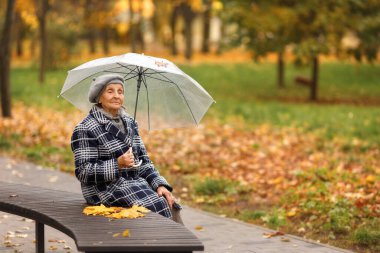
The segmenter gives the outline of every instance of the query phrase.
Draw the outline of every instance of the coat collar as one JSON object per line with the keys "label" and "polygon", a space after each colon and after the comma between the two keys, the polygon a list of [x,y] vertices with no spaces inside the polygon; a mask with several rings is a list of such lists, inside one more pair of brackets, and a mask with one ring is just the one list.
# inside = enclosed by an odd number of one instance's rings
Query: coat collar
{"label": "coat collar", "polygon": [[125,112],[124,108],[121,109],[120,114],[121,120],[122,120],[124,124],[126,129],[126,133],[125,134],[118,129],[112,122],[112,121],[103,114],[95,104],[92,109],[90,111],[90,115],[96,119],[101,125],[104,125],[105,130],[110,133],[117,138],[126,143],[130,146],[131,142],[132,133],[133,125],[132,127],[131,117]]}

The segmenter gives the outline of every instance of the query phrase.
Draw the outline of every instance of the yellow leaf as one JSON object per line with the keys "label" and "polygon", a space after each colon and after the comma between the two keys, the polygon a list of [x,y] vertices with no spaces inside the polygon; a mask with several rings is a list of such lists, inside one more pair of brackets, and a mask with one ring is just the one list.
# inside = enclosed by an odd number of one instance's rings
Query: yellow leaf
{"label": "yellow leaf", "polygon": [[117,233],[113,234],[113,236],[114,238],[119,236],[120,234],[121,233]]}
{"label": "yellow leaf", "polygon": [[123,237],[129,237],[130,235],[129,229],[125,229],[127,230],[124,230],[123,235],[122,233]]}
{"label": "yellow leaf", "polygon": [[369,183],[374,183],[375,181],[375,177],[373,175],[369,175],[366,177],[366,181]]}
{"label": "yellow leaf", "polygon": [[293,210],[292,208],[289,212],[288,211],[286,215],[288,216],[286,217],[292,217],[296,215],[297,214],[297,210],[293,208]]}
{"label": "yellow leaf", "polygon": [[87,215],[101,215],[110,218],[114,219],[129,218],[133,218],[144,217],[146,213],[150,211],[144,207],[135,205],[134,206],[130,208],[114,207],[105,207],[105,206],[101,204],[100,206],[89,206],[85,208],[84,207],[83,213]]}
{"label": "yellow leaf", "polygon": [[58,249],[58,247],[54,246],[50,246],[49,249],[50,250],[54,251]]}
{"label": "yellow leaf", "polygon": [[195,199],[195,202],[198,203],[204,203],[205,201],[206,200],[202,197],[199,197]]}
{"label": "yellow leaf", "polygon": [[202,226],[199,225],[194,228],[199,231],[204,231],[204,230],[203,226]]}
{"label": "yellow leaf", "polygon": [[133,205],[132,208],[132,209],[142,213],[146,213],[150,212],[150,210],[142,206]]}

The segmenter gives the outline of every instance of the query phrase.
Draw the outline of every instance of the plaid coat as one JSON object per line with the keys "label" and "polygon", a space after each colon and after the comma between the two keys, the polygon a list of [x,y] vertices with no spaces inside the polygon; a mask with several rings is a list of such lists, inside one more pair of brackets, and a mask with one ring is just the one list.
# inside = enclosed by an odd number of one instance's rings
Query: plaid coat
{"label": "plaid coat", "polygon": [[[126,128],[126,134],[122,133],[95,105],[86,118],[76,126],[72,135],[71,143],[71,147],[74,154],[75,164],[75,175],[81,183],[82,192],[85,199],[89,204],[96,205],[101,203],[108,206],[131,206],[135,204],[143,206],[166,217],[171,218],[171,212],[165,197],[159,197],[155,190],[160,186],[165,186],[168,190],[172,191],[171,187],[155,168],[148,156],[144,145],[138,133],[138,128],[131,117],[124,112],[121,114],[121,118]],[[137,160],[142,160],[142,164],[138,168],[119,171],[118,166],[117,158],[126,152],[130,148],[132,135],[134,137],[132,150]],[[174,208],[181,208],[177,203]]]}

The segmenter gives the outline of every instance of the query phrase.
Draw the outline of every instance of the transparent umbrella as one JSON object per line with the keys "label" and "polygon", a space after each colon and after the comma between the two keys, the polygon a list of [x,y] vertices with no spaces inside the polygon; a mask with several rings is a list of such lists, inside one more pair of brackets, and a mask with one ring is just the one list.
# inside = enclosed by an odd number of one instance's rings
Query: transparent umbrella
{"label": "transparent umbrella", "polygon": [[88,100],[88,91],[93,78],[103,74],[112,73],[121,74],[125,80],[125,96],[124,105],[129,113],[133,112],[135,120],[139,123],[139,127],[150,130],[157,129],[183,127],[193,125],[198,125],[203,116],[214,101],[207,91],[197,82],[178,68],[175,64],[165,59],[148,56],[142,54],[128,53],[122,55],[97,59],[85,63],[69,71],[60,95],[81,110],[86,112],[90,110],[92,105]]}

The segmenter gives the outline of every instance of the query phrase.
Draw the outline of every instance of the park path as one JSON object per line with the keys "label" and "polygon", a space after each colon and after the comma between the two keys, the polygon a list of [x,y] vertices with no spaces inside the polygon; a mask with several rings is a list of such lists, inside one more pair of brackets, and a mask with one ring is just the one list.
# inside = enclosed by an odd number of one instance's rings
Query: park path
{"label": "park path", "polygon": [[[215,215],[185,206],[182,212],[182,217],[186,227],[199,237],[205,246],[205,252],[210,253],[242,253],[246,252],[257,253],[340,253],[344,252],[349,253],[349,251],[305,240],[299,237],[289,235],[272,237],[268,239],[263,237],[263,233],[273,232],[272,230]],[[0,157],[0,181],[20,183],[73,192],[80,192],[80,185],[76,178],[72,175],[58,171],[41,167],[33,164],[4,157]],[[15,215],[0,212],[0,236],[2,241],[0,245],[0,253],[17,252],[34,252],[34,222]],[[48,226],[45,230],[45,238],[46,252],[58,253],[61,252],[78,252],[74,242],[70,237]],[[10,242],[17,245],[12,248],[8,248],[4,245],[6,233],[11,234]]]}

